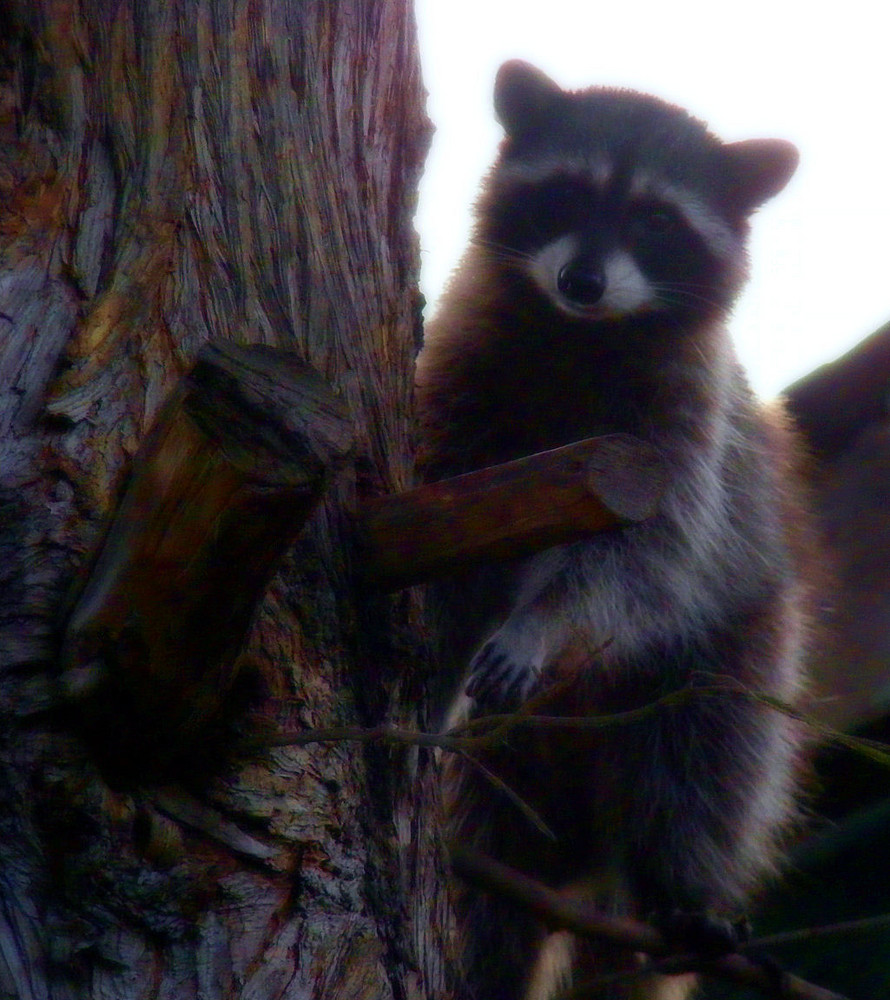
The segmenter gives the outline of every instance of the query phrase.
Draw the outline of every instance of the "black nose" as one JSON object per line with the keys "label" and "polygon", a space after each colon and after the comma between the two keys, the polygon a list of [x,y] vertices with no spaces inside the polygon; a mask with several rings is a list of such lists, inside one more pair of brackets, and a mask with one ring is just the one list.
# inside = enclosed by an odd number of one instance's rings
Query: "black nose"
{"label": "black nose", "polygon": [[588,306],[596,304],[603,296],[605,289],[605,277],[600,266],[591,259],[581,257],[573,260],[563,266],[557,275],[557,285],[559,292],[575,305]]}

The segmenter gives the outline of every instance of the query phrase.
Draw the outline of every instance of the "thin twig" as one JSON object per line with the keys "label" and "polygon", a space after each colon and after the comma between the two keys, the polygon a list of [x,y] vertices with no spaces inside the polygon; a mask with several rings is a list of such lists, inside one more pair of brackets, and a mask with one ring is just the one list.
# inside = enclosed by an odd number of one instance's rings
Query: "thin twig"
{"label": "thin twig", "polygon": [[[563,731],[601,729],[637,723],[660,711],[697,699],[731,694],[757,701],[797,720],[830,741],[890,767],[890,746],[846,735],[769,695],[745,688],[732,678],[720,677],[717,684],[679,689],[635,709],[602,715],[570,717],[534,715],[575,680],[573,676],[555,683],[526,703],[518,712],[473,718],[441,735],[387,726],[368,728],[343,726],[281,734],[264,740],[264,747],[346,742],[385,742],[434,748],[459,754],[513,800],[525,815],[548,836],[553,836],[534,811],[473,756],[473,751],[504,742],[512,730],[522,727]],[[638,921],[604,916],[578,901],[568,899],[513,870],[464,847],[452,846],[453,869],[470,881],[534,911],[545,923],[652,956],[653,961],[638,974],[694,972],[761,989],[767,995],[776,989],[772,974],[739,951],[714,960],[668,954],[667,944],[657,930]],[[890,924],[890,914],[808,930],[774,935],[751,942],[747,947],[770,947],[788,941]],[[786,1000],[846,1000],[843,996],[786,973],[781,984]],[[638,973],[620,973],[621,978]]]}
{"label": "thin twig", "polygon": [[[658,961],[643,972],[694,972],[760,989],[767,995],[775,991],[775,980],[770,971],[738,951],[712,960],[694,956],[672,956],[664,936],[652,926],[627,918],[609,917],[575,899],[567,898],[517,871],[464,846],[452,844],[450,850],[452,867],[457,874],[474,884],[531,911],[549,926],[604,941],[625,949],[650,955]],[[786,973],[782,980],[783,996],[789,1000],[846,1000],[841,995]]]}
{"label": "thin twig", "polygon": [[345,726],[303,730],[264,738],[258,748],[311,745],[317,743],[356,742],[386,742],[440,749],[451,752],[470,752],[502,743],[511,730],[522,727],[560,731],[605,729],[638,723],[665,709],[680,706],[694,700],[731,694],[759,702],[803,724],[827,741],[837,744],[890,768],[890,746],[881,742],[851,736],[834,729],[812,716],[802,712],[772,696],[746,688],[733,679],[720,677],[721,683],[672,691],[649,703],[629,710],[598,715],[570,716],[537,715],[531,713],[541,708],[575,678],[557,682],[515,712],[489,715],[471,719],[441,734],[392,727],[385,725],[369,728]]}
{"label": "thin twig", "polygon": [[752,948],[756,949],[776,946],[830,936],[849,934],[881,928],[890,927],[890,914],[884,914],[826,925],[783,932],[756,938],[746,944],[744,948]]}
{"label": "thin twig", "polygon": [[352,742],[364,743],[377,742],[385,742],[451,750],[458,750],[450,736],[394,727],[385,724],[371,728],[366,728],[355,726],[345,726],[307,729],[296,732],[283,732],[276,735],[266,736],[256,745],[259,749],[329,743]]}
{"label": "thin twig", "polygon": [[506,733],[519,726],[553,730],[600,729],[632,724],[645,719],[662,709],[687,702],[694,698],[727,692],[725,687],[686,688],[669,693],[652,702],[627,711],[585,716],[556,716],[527,714],[550,700],[556,687],[560,690],[572,681],[561,681],[537,696],[516,712],[487,715],[466,721],[441,734],[405,729],[384,725],[368,728],[348,726],[309,729],[264,737],[260,747],[302,746],[319,743],[354,742],[391,742],[461,752],[503,742]]}
{"label": "thin twig", "polygon": [[517,793],[498,776],[478,760],[465,751],[457,751],[460,756],[472,767],[480,772],[484,778],[509,799],[541,834],[553,842],[557,840],[556,835],[533,808]]}

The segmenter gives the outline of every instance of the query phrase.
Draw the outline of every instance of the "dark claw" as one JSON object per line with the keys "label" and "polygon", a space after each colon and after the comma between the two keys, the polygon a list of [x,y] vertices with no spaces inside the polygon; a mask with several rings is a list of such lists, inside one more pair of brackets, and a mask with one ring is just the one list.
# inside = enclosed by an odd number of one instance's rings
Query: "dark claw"
{"label": "dark claw", "polygon": [[741,922],[734,923],[728,919],[720,917],[706,911],[698,912],[677,911],[672,912],[659,922],[667,939],[679,950],[696,954],[708,959],[717,958],[737,950],[739,945],[745,941],[740,935]]}
{"label": "dark claw", "polygon": [[478,653],[471,666],[470,676],[465,686],[465,693],[476,701],[477,705],[489,711],[495,711],[517,705],[521,701],[523,672],[496,643],[487,643]]}
{"label": "dark claw", "polygon": [[480,652],[473,664],[471,674],[465,689],[467,694],[474,698],[484,697],[497,682],[500,673],[497,668],[505,664],[506,656],[502,653],[495,652],[491,647],[485,646]]}
{"label": "dark claw", "polygon": [[497,646],[492,643],[487,643],[480,651],[476,659],[478,666],[493,667],[506,661],[506,654],[501,651]]}

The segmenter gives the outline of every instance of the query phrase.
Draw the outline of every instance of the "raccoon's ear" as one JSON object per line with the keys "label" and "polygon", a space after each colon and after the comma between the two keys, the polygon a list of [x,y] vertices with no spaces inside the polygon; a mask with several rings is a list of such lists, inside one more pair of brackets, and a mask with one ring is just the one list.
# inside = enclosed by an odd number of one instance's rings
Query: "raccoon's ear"
{"label": "raccoon's ear", "polygon": [[799,156],[796,146],[786,140],[774,139],[754,139],[724,144],[724,153],[729,159],[733,176],[732,193],[739,208],[746,213],[751,211],[783,189],[793,174],[798,164]]}
{"label": "raccoon's ear", "polygon": [[494,104],[496,116],[509,136],[515,136],[531,130],[546,117],[555,99],[562,94],[560,87],[539,69],[521,60],[511,60],[502,65],[497,74],[494,93]]}

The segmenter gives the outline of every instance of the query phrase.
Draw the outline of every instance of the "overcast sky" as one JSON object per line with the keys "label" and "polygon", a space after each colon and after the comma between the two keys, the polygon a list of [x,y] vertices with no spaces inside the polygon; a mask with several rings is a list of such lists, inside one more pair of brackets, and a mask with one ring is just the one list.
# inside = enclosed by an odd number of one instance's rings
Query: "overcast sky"
{"label": "overcast sky", "polygon": [[647,91],[686,107],[726,140],[772,135],[793,140],[801,151],[801,165],[788,187],[756,215],[751,246],[752,279],[736,310],[732,331],[756,389],[769,396],[821,363],[834,357],[890,319],[890,88],[886,74],[888,13],[877,0],[851,0],[843,5],[751,0],[730,7],[710,0],[618,0],[612,4],[558,0],[416,0],[429,111],[437,130],[422,188],[418,223],[421,239],[424,289],[432,305],[466,244],[471,203],[501,135],[491,113],[494,72],[503,60],[519,56],[537,64],[563,86],[620,85]]}

